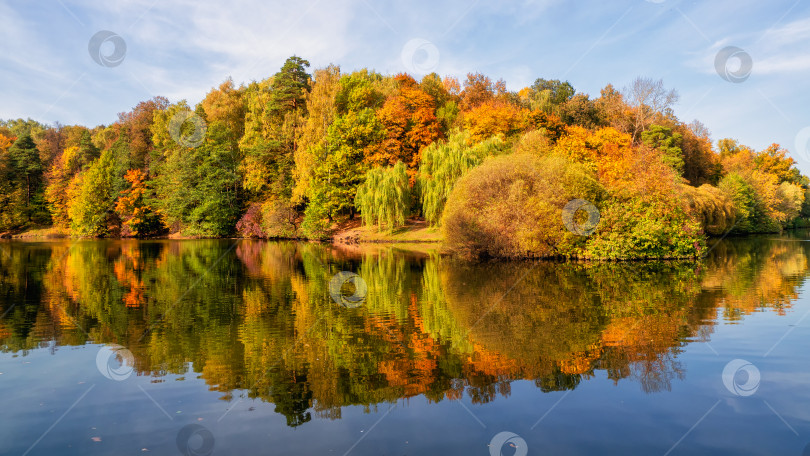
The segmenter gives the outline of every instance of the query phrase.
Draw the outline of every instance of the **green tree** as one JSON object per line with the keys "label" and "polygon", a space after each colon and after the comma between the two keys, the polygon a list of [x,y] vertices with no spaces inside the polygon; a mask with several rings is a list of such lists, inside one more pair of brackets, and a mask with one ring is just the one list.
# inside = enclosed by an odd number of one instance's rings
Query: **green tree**
{"label": "green tree", "polygon": [[[385,97],[383,78],[377,74],[364,70],[340,77],[340,88],[335,96],[335,104],[338,115],[328,129],[323,143],[310,149],[316,164],[312,172],[308,195],[309,202],[305,211],[302,229],[307,237],[326,238],[333,221],[345,217],[353,217],[355,209],[354,205],[357,187],[362,183],[369,167],[364,158],[374,155],[385,137],[386,132],[374,109],[380,107]],[[390,93],[396,87],[391,80]]]}
{"label": "green tree", "polygon": [[292,56],[287,59],[279,72],[274,75],[271,86],[271,97],[268,106],[268,111],[271,116],[283,116],[285,113],[298,110],[306,111],[305,96],[310,90],[310,75],[306,70],[310,65],[309,61],[297,56]]}
{"label": "green tree", "polygon": [[71,222],[71,229],[74,234],[81,236],[102,236],[110,233],[114,215],[114,202],[117,196],[115,188],[115,175],[116,162],[112,152],[108,150],[103,152],[98,160],[93,163],[83,175],[81,185],[75,200],[71,202],[68,212]]}
{"label": "green tree", "polygon": [[771,232],[780,230],[778,223],[767,216],[766,209],[755,189],[745,178],[736,172],[732,172],[722,178],[717,187],[733,202],[737,217],[733,232],[742,233]]}
{"label": "green tree", "polygon": [[365,182],[358,187],[355,205],[360,211],[365,225],[375,225],[381,230],[384,226],[390,231],[399,226],[404,225],[406,219],[409,214],[411,190],[406,166],[402,162],[398,162],[392,167],[375,167],[366,174]]}
{"label": "green tree", "polygon": [[437,141],[425,148],[422,152],[422,159],[419,171],[417,183],[423,212],[425,219],[434,226],[439,224],[446,202],[457,180],[462,177],[473,168],[482,163],[485,157],[500,153],[504,147],[502,139],[497,136],[469,146],[470,134],[466,131],[456,131],[445,141]]}
{"label": "green tree", "polygon": [[43,165],[39,157],[39,153],[33,140],[28,134],[17,139],[9,149],[9,156],[12,162],[15,173],[21,180],[24,180],[25,204],[26,208],[30,206],[32,197],[40,185],[43,172]]}
{"label": "green tree", "polygon": [[662,151],[664,162],[678,172],[679,175],[683,175],[684,169],[684,165],[683,152],[681,147],[683,139],[682,135],[678,133],[673,133],[672,129],[661,125],[651,125],[649,128],[641,133],[642,142],[649,147]]}
{"label": "green tree", "polygon": [[205,141],[202,145],[195,148],[182,147],[170,149],[165,160],[158,169],[158,175],[154,180],[156,191],[156,199],[145,202],[157,208],[164,214],[167,223],[173,231],[180,231],[186,234],[206,237],[231,235],[242,211],[241,178],[237,168],[237,155],[229,141],[230,131],[221,123],[215,123],[209,126]]}
{"label": "green tree", "polygon": [[530,108],[534,110],[539,110],[543,111],[547,114],[559,115],[561,106],[574,96],[575,91],[572,85],[568,81],[563,82],[558,80],[547,80],[539,77],[531,86],[530,103]]}
{"label": "green tree", "polygon": [[310,76],[306,70],[310,65],[308,61],[294,55],[287,59],[281,69],[269,80],[249,86],[246,93],[247,107],[245,126],[246,135],[239,144],[244,157],[241,167],[245,177],[244,187],[253,193],[255,200],[264,201],[270,198],[291,199],[294,183],[293,179],[294,157],[296,142],[300,127],[306,116],[306,97],[310,90]]}
{"label": "green tree", "polygon": [[28,224],[43,224],[51,222],[44,196],[45,187],[43,177],[44,166],[40,158],[39,152],[34,141],[30,135],[26,134],[16,139],[5,153],[0,153],[0,159],[3,163],[0,170],[4,184],[0,188],[4,193],[5,204],[0,208],[0,229],[12,229],[21,228]]}

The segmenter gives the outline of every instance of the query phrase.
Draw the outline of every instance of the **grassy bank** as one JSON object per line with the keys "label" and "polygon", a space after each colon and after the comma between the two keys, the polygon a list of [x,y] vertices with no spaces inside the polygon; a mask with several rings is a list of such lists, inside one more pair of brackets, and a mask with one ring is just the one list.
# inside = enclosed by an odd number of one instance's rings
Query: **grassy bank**
{"label": "grassy bank", "polygon": [[427,222],[421,219],[412,218],[407,220],[406,224],[391,231],[386,230],[380,231],[374,226],[363,226],[359,219],[348,221],[340,226],[332,238],[332,242],[336,244],[381,243],[437,243],[443,241],[439,228],[429,226]]}
{"label": "grassy bank", "polygon": [[38,227],[29,229],[16,233],[4,233],[0,234],[0,237],[4,238],[21,239],[53,239],[68,238],[71,236],[69,231],[65,229],[54,227]]}

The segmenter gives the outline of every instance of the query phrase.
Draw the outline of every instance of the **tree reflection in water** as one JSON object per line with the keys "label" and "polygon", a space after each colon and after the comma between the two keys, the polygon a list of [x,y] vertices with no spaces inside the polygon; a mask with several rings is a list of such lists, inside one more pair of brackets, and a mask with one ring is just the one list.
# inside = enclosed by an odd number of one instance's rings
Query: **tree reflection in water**
{"label": "tree reflection in water", "polygon": [[[443,257],[428,249],[414,251],[382,246],[348,249],[308,243],[218,240],[172,241],[97,241],[0,244],[0,293],[4,318],[0,320],[0,343],[4,352],[26,352],[55,340],[58,346],[116,342],[134,353],[136,372],[159,381],[166,375],[198,374],[227,401],[236,393],[271,402],[291,427],[301,425],[316,416],[338,419],[344,406],[361,404],[369,410],[381,403],[422,395],[432,402],[468,396],[478,404],[509,394],[514,380],[532,380],[543,391],[571,390],[601,369],[611,381],[636,380],[647,393],[665,390],[687,373],[677,358],[687,343],[708,340],[718,320],[736,321],[753,312],[767,310],[782,314],[790,307],[807,272],[807,243],[758,238],[720,242],[701,262],[575,263],[534,262],[469,264]],[[360,308],[339,307],[329,296],[328,282],[333,275],[344,270],[358,272],[369,288]]]}

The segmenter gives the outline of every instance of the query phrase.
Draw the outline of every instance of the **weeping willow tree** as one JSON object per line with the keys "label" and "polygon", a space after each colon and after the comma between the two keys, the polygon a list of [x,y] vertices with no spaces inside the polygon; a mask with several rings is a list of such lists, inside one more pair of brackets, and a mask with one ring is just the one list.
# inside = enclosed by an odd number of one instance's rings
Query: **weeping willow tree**
{"label": "weeping willow tree", "polygon": [[700,224],[706,233],[713,236],[718,236],[726,233],[736,225],[738,215],[744,217],[745,213],[738,214],[733,200],[719,189],[710,185],[705,184],[697,188],[686,185],[681,186],[687,210]]}
{"label": "weeping willow tree", "polygon": [[419,171],[418,180],[422,206],[425,218],[431,225],[438,225],[447,199],[457,180],[473,168],[481,164],[485,156],[497,154],[503,149],[504,143],[499,135],[470,146],[470,134],[466,131],[461,132],[457,131],[449,137],[447,141],[435,142],[422,150],[422,159]]}
{"label": "weeping willow tree", "polygon": [[389,230],[404,225],[410,206],[410,185],[406,167],[402,162],[398,162],[392,167],[377,167],[367,172],[365,182],[358,187],[355,202],[356,207],[360,210],[364,224],[368,226],[375,225],[381,230],[384,226]]}

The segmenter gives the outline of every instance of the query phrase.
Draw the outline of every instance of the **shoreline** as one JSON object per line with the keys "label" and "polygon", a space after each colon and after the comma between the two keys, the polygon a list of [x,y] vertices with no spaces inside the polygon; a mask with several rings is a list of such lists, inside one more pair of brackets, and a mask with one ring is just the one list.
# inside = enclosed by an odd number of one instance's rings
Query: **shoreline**
{"label": "shoreline", "polygon": [[[443,241],[439,228],[430,226],[422,219],[412,218],[407,221],[406,225],[392,231],[379,231],[373,227],[363,226],[360,220],[350,220],[337,227],[332,237],[322,240],[302,238],[269,238],[236,236],[226,237],[213,237],[183,236],[176,233],[153,237],[81,237],[73,236],[65,229],[50,227],[35,228],[12,234],[8,232],[0,233],[0,241],[30,241],[81,240],[186,240],[227,239],[277,241],[312,242],[328,244],[340,248],[380,247],[398,245],[421,246],[440,249]],[[478,259],[478,261],[518,261],[522,260],[583,263],[673,261],[693,261],[703,258],[699,257],[671,257],[618,258],[551,257],[543,258],[494,258]],[[798,226],[787,227],[779,233],[772,232],[737,234],[728,234],[720,236],[707,236],[707,240],[721,240],[728,237],[739,238],[767,235],[775,235],[809,228],[797,223]]]}
{"label": "shoreline", "polygon": [[[341,224],[330,238],[322,240],[304,238],[264,237],[248,237],[238,236],[216,237],[185,236],[178,233],[172,233],[160,236],[148,237],[127,237],[121,236],[99,237],[88,237],[84,239],[126,239],[149,240],[163,239],[174,240],[214,239],[251,239],[275,241],[291,241],[324,242],[339,245],[413,243],[422,243],[439,244],[443,240],[439,232],[439,228],[430,226],[422,219],[409,219],[405,225],[392,231],[379,231],[375,228],[364,226],[358,218]],[[71,235],[68,230],[52,227],[34,228],[15,233],[8,232],[0,233],[0,239],[26,240],[82,239],[82,237]]]}
{"label": "shoreline", "polygon": [[[409,243],[440,244],[443,240],[437,227],[429,227],[422,220],[392,231],[378,231],[373,228],[362,226],[356,226],[344,227],[335,231],[332,237],[324,239],[311,239],[303,237],[261,237],[227,236],[218,237],[188,236],[173,233],[159,236],[147,237],[112,236],[86,237],[71,235],[68,231],[51,227],[43,227],[31,229],[15,233],[8,232],[0,233],[0,240],[43,240],[76,239],[99,240],[105,239],[112,240],[192,240],[215,239],[235,239],[277,241],[319,242],[340,245],[371,244],[405,244]],[[793,226],[786,228],[780,232],[773,231],[741,234],[707,235],[707,240],[731,237],[738,238],[763,235],[777,235],[781,233],[810,229],[810,226]]]}

